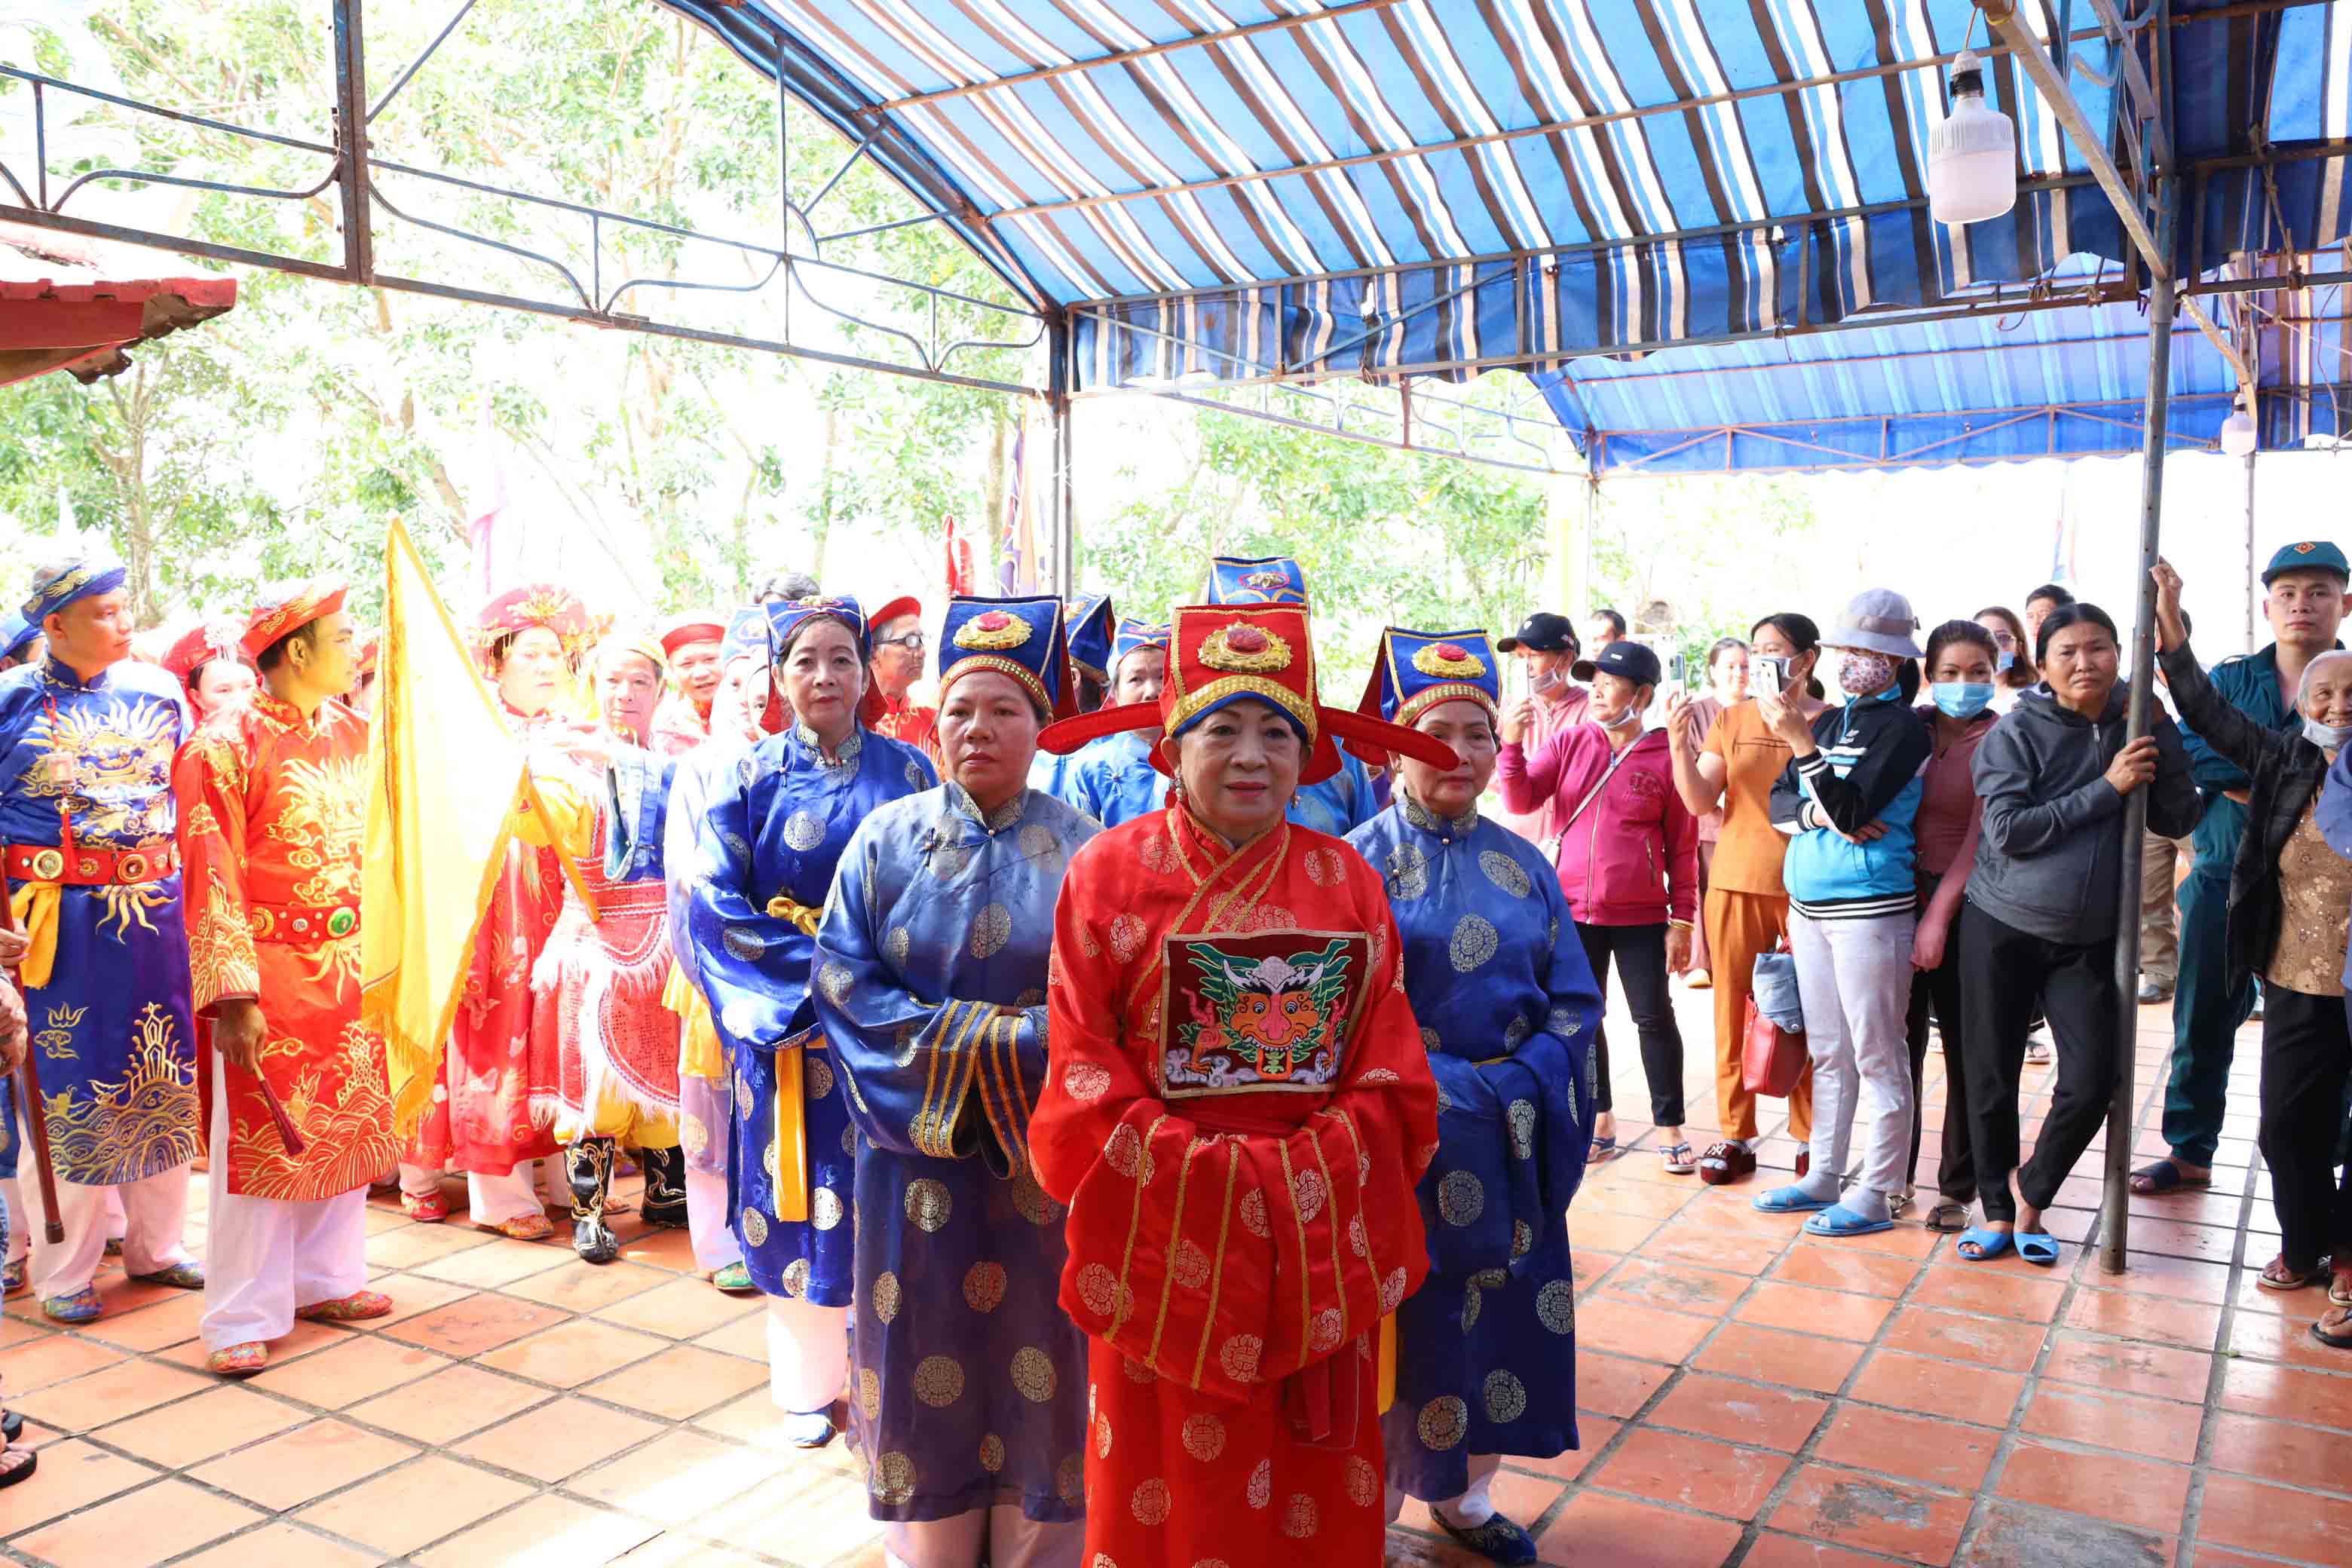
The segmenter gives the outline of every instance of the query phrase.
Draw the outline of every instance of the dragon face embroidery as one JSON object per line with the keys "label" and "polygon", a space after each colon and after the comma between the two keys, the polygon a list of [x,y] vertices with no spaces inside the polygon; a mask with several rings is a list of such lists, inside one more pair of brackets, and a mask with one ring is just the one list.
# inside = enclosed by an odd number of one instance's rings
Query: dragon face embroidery
{"label": "dragon face embroidery", "polygon": [[1175,1035],[1163,1063],[1169,1096],[1258,1089],[1325,1090],[1337,1082],[1353,1007],[1368,962],[1362,938],[1292,931],[1171,941],[1167,958],[1168,984],[1181,995],[1171,997],[1165,1016],[1175,1021]]}

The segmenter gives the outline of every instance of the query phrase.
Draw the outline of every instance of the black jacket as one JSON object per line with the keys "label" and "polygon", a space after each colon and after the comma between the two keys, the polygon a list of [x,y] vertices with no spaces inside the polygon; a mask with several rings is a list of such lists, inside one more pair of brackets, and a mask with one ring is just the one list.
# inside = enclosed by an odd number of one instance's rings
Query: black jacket
{"label": "black jacket", "polygon": [[2246,830],[2241,837],[2231,869],[2226,943],[2232,988],[2268,965],[2284,920],[2278,866],[2281,852],[2324,784],[2329,764],[2324,752],[2297,731],[2276,731],[2247,716],[2222,696],[2186,645],[2161,655],[2165,677],[2182,720],[2218,755],[2243,769],[2250,780]]}

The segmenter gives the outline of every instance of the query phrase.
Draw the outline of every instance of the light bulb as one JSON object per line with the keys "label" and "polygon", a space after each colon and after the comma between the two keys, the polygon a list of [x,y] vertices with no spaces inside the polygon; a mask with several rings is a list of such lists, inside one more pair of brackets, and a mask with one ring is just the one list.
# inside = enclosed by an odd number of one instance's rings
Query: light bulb
{"label": "light bulb", "polygon": [[2221,451],[2231,458],[2242,458],[2251,456],[2257,450],[2258,432],[2255,420],[2242,404],[2226,418],[2220,430],[2220,444]]}
{"label": "light bulb", "polygon": [[2008,118],[1991,110],[1983,100],[1983,64],[1973,52],[1964,49],[1954,64],[1951,79],[1953,100],[1950,112],[1930,136],[1928,178],[1930,212],[1936,220],[1954,226],[2003,216],[2013,208],[2016,199],[2015,129]]}

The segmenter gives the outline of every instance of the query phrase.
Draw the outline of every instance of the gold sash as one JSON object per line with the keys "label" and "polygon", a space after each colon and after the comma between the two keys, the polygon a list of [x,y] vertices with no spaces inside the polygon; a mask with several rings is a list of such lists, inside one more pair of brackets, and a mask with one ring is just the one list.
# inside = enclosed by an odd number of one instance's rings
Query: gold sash
{"label": "gold sash", "polygon": [[18,978],[26,988],[46,987],[52,976],[58,933],[61,886],[52,881],[27,881],[14,889],[11,905],[17,927],[30,938],[30,945],[18,968]]}

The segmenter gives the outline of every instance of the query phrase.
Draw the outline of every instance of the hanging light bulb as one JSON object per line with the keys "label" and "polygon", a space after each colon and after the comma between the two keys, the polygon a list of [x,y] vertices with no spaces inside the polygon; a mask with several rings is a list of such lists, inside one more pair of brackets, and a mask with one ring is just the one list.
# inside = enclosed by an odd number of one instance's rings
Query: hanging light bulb
{"label": "hanging light bulb", "polygon": [[1933,132],[1930,142],[1928,178],[1930,211],[1936,221],[1959,226],[2010,213],[2016,202],[2015,130],[2010,120],[1985,103],[1982,62],[1974,52],[1964,48],[1953,64],[1950,83],[1952,101],[1949,113]]}
{"label": "hanging light bulb", "polygon": [[2258,446],[2257,424],[2249,409],[2246,395],[2242,393],[2231,414],[2224,421],[2220,431],[2220,447],[2224,455],[2233,458],[2244,458],[2253,455]]}

